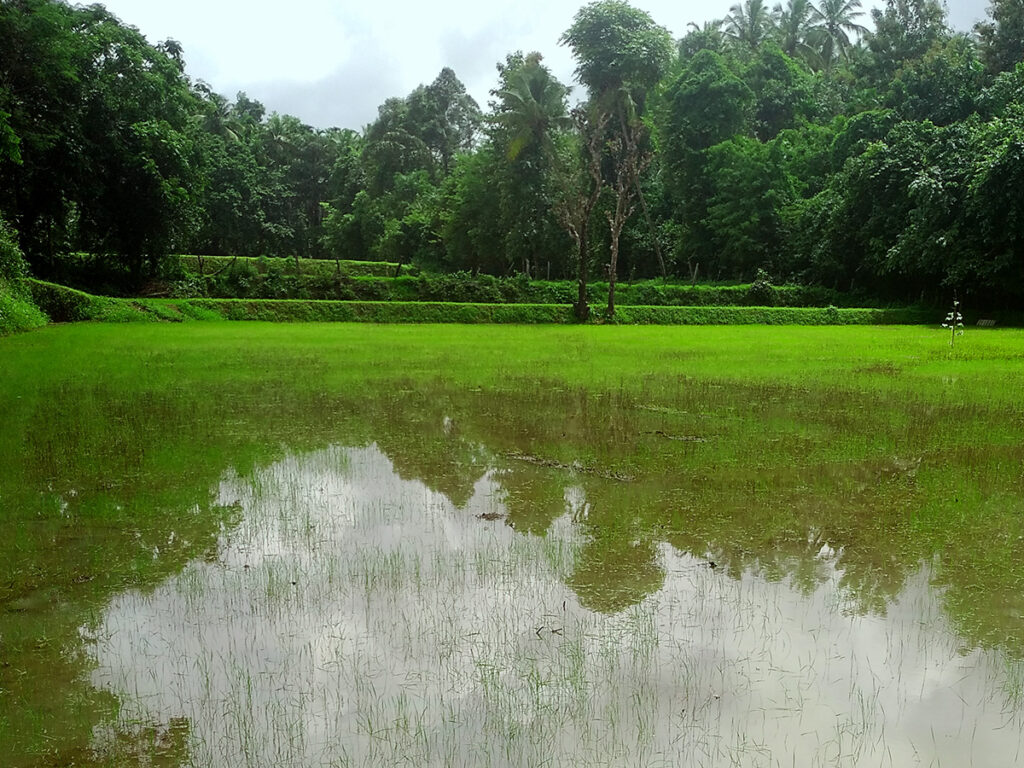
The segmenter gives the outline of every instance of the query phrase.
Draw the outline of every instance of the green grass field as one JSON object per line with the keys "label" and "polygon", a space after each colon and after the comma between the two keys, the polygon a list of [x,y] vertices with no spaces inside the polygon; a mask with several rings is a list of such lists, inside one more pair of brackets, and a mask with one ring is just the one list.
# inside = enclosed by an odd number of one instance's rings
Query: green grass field
{"label": "green grass field", "polygon": [[[663,543],[699,557],[709,553],[731,579],[751,570],[813,590],[817,552],[825,541],[838,552],[844,588],[856,612],[881,613],[923,563],[932,564],[943,607],[965,647],[998,648],[1012,658],[1024,652],[1024,445],[1024,330],[969,329],[951,350],[947,331],[900,326],[802,327],[623,327],[238,323],[52,325],[0,340],[0,523],[0,632],[5,662],[0,671],[0,763],[16,766],[91,764],[93,730],[117,711],[118,701],[88,685],[89,655],[79,650],[81,626],[91,626],[110,597],[130,587],[146,590],[196,558],[214,558],[220,531],[237,524],[238,510],[218,505],[213,490],[228,469],[245,478],[286,455],[336,445],[377,445],[404,478],[415,478],[460,505],[471,495],[482,454],[501,469],[510,525],[525,535],[544,535],[562,511],[566,471],[585,489],[594,507],[580,529],[585,542],[566,581],[584,607],[601,614],[622,611],[660,588],[657,550]],[[152,748],[132,742],[116,755]]]}

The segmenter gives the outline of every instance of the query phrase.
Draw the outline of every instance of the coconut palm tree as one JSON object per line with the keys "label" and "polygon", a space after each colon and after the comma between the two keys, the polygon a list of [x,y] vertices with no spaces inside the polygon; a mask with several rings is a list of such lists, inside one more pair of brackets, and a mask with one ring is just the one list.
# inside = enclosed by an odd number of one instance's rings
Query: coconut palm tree
{"label": "coconut palm tree", "polygon": [[813,44],[822,19],[821,12],[808,0],[788,0],[786,7],[777,4],[773,10],[777,20],[776,27],[776,37],[781,49],[789,56],[802,58],[815,66],[821,60],[818,51]]}
{"label": "coconut palm tree", "polygon": [[763,0],[746,0],[731,6],[729,15],[725,17],[725,29],[727,36],[737,44],[754,49],[758,48],[768,36],[775,24],[775,17]]}
{"label": "coconut palm tree", "polygon": [[233,111],[230,102],[222,95],[213,91],[208,84],[200,80],[193,85],[193,91],[202,101],[202,110],[190,118],[193,124],[201,126],[207,133],[218,136],[230,142],[238,142],[242,135],[242,128]]}
{"label": "coconut palm tree", "polygon": [[711,20],[699,25],[690,21],[687,26],[687,32],[678,44],[678,52],[680,57],[685,60],[692,58],[696,53],[702,50],[710,50],[721,53],[726,43],[726,35],[723,28],[725,20]]}
{"label": "coconut palm tree", "polygon": [[560,130],[567,130],[573,126],[567,110],[566,101],[569,89],[557,80],[546,67],[541,64],[541,55],[535,52],[528,55],[520,66],[506,71],[505,86],[494,93],[499,98],[498,110],[492,121],[504,129],[508,136],[507,156],[513,160],[529,147],[535,147],[549,157],[553,152],[553,134]]}
{"label": "coconut palm tree", "polygon": [[853,21],[863,15],[861,0],[822,0],[818,9],[820,18],[815,35],[817,46],[826,67],[830,68],[840,59],[847,59],[855,41],[851,39],[851,34],[855,39],[868,32],[867,28]]}

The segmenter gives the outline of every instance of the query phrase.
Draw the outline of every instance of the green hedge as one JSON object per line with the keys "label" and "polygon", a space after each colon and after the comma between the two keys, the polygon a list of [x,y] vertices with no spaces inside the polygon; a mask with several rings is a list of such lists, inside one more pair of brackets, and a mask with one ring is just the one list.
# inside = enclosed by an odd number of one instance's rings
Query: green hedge
{"label": "green hedge", "polygon": [[100,319],[105,319],[108,313],[116,311],[121,300],[96,296],[64,286],[39,280],[31,279],[25,281],[35,304],[55,322],[69,322]]}
{"label": "green hedge", "polygon": [[[30,279],[29,284],[35,302],[56,321],[98,320],[110,322],[147,321],[230,320],[408,323],[573,323],[572,306],[561,304],[498,304],[442,302],[400,302],[204,299],[119,299],[94,296],[55,284]],[[932,314],[916,310],[758,307],[625,307],[620,307],[612,320],[603,319],[596,309],[592,313],[594,323],[611,322],[625,324],[795,324],[808,325],[875,324],[926,324],[934,321]]]}
{"label": "green hedge", "polygon": [[[572,306],[545,304],[494,304],[439,302],[351,302],[272,300],[261,301],[197,299],[187,303],[219,314],[229,320],[314,321],[429,323],[573,323]],[[912,310],[752,307],[620,307],[611,322],[622,324],[700,325],[704,324],[835,325],[871,324],[924,324],[933,320],[930,313]],[[595,310],[592,314],[594,323],[608,322]]]}
{"label": "green hedge", "polygon": [[616,309],[615,322],[625,324],[696,325],[731,325],[752,324],[775,325],[870,325],[893,324],[929,324],[934,322],[933,313],[912,309],[839,308],[762,307],[660,307],[627,306]]}
{"label": "green hedge", "polygon": [[571,306],[518,304],[512,305],[456,303],[452,302],[362,302],[355,301],[243,300],[193,299],[187,303],[214,312],[229,320],[257,320],[281,322],[302,321],[334,322],[419,323],[568,323],[573,321]]}

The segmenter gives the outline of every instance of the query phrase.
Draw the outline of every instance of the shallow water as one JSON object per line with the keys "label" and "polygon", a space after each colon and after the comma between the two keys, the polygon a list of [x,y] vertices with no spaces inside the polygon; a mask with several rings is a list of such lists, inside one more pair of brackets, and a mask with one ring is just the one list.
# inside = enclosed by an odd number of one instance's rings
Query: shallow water
{"label": "shallow water", "polygon": [[152,589],[126,591],[113,599],[93,626],[82,629],[93,661],[92,684],[117,696],[122,704],[117,720],[94,737],[99,758],[112,733],[187,723],[186,765],[517,765],[667,765],[743,766],[1018,765],[1022,749],[1020,693],[1008,683],[1020,668],[1000,650],[966,649],[943,613],[941,591],[931,586],[931,564],[922,562],[881,616],[861,614],[845,588],[837,553],[824,541],[815,562],[818,583],[809,591],[786,578],[770,580],[750,569],[731,574],[665,542],[656,543],[654,561],[663,583],[633,605],[607,614],[585,608],[571,586],[586,536],[582,526],[593,503],[572,470],[562,470],[563,511],[542,537],[509,527],[503,470],[481,463],[471,497],[459,505],[415,479],[402,479],[376,444],[290,455],[244,479],[230,472],[219,483],[218,504],[239,508],[242,522],[221,531],[214,557],[196,560]]}

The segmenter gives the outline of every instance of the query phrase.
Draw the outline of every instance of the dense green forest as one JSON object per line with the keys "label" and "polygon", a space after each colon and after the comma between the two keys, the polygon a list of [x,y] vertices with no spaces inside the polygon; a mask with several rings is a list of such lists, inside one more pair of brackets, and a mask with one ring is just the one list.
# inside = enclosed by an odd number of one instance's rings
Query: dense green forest
{"label": "dense green forest", "polygon": [[858,0],[789,0],[784,6],[744,0],[724,19],[693,26],[681,40],[625,1],[604,0],[582,7],[560,41],[575,54],[577,86],[557,81],[538,53],[511,52],[498,66],[491,101],[481,108],[448,67],[407,95],[389,98],[364,130],[316,129],[291,116],[271,113],[245,92],[230,100],[185,75],[183,47],[172,39],[154,44],[99,5],[75,6],[53,0],[0,0],[0,241],[0,278],[20,275],[19,248],[34,275],[51,278],[65,254],[97,253],[136,287],[167,273],[171,253],[364,259],[416,265],[423,270],[578,280],[581,299],[592,279],[613,295],[617,278],[666,277],[689,282],[767,279],[808,284],[888,301],[945,301],[954,291],[977,306],[1018,308],[1024,292],[1024,2],[993,0],[987,19],[968,35],[951,30],[939,0],[893,0],[865,15]]}

